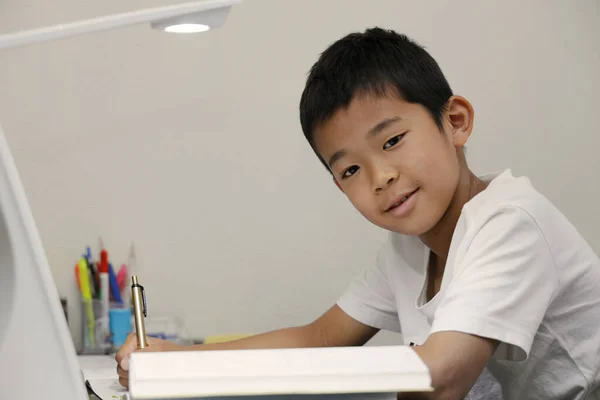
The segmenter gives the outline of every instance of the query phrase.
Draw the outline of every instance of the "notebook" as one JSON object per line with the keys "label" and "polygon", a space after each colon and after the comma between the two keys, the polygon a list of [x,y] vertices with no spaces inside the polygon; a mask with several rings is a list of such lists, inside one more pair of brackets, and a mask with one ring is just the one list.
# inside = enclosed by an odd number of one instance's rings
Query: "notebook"
{"label": "notebook", "polygon": [[130,396],[135,399],[194,398],[210,399],[274,398],[297,399],[311,398],[344,399],[382,399],[395,398],[397,392],[426,392],[432,390],[428,368],[409,346],[363,346],[327,348],[250,350],[202,351],[153,353],[132,353],[130,363]]}

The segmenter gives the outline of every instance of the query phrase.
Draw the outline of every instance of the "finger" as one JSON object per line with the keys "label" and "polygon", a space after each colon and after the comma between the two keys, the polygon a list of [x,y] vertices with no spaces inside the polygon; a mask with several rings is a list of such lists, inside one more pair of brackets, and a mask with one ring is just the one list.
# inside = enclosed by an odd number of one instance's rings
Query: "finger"
{"label": "finger", "polygon": [[119,363],[129,354],[137,349],[137,339],[135,334],[130,333],[127,337],[123,344],[117,352],[115,356],[115,360]]}
{"label": "finger", "polygon": [[118,367],[117,368],[117,375],[121,378],[123,378],[128,379],[129,375],[129,371],[122,368],[120,366]]}
{"label": "finger", "polygon": [[161,339],[148,336],[146,339],[147,343],[147,346],[141,349],[136,348],[134,351],[137,352],[151,352],[164,351],[165,349],[165,345],[167,342]]}
{"label": "finger", "polygon": [[119,380],[119,382],[123,387],[128,388],[128,379],[120,377]]}

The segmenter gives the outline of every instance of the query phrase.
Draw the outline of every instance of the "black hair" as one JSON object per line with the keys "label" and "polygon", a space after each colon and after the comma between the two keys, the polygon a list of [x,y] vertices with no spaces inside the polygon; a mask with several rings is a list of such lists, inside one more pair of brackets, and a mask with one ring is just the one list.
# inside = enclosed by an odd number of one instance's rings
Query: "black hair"
{"label": "black hair", "polygon": [[381,96],[393,94],[410,103],[418,103],[426,108],[440,129],[442,125],[441,118],[449,99],[453,94],[450,86],[437,63],[424,48],[406,36],[392,31],[376,27],[368,29],[363,33],[351,33],[332,44],[323,52],[311,69],[300,102],[300,121],[304,135],[323,164],[329,169],[327,164],[318,153],[314,144],[314,132],[318,125],[327,121],[338,109],[347,107],[356,95],[374,95]]}

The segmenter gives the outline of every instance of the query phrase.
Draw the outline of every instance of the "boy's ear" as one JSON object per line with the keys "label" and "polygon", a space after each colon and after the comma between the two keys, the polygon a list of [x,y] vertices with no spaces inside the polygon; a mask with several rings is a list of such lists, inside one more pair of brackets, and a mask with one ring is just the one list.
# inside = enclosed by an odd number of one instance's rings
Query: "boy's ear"
{"label": "boy's ear", "polygon": [[448,101],[448,105],[445,114],[445,124],[447,124],[449,129],[448,132],[455,148],[460,148],[465,145],[473,129],[474,110],[470,102],[463,97],[459,96],[452,96]]}
{"label": "boy's ear", "polygon": [[335,178],[336,177],[332,177],[332,179],[335,184],[340,191],[342,191],[343,194],[344,192],[339,183]]}

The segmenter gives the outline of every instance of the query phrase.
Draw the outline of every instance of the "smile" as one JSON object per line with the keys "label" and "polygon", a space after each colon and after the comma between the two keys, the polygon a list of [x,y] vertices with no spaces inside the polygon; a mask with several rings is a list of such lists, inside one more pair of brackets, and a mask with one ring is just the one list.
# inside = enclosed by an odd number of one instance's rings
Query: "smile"
{"label": "smile", "polygon": [[401,216],[407,213],[412,207],[414,203],[414,198],[417,193],[419,189],[417,189],[411,192],[404,195],[387,208],[385,212],[388,212],[396,216]]}

